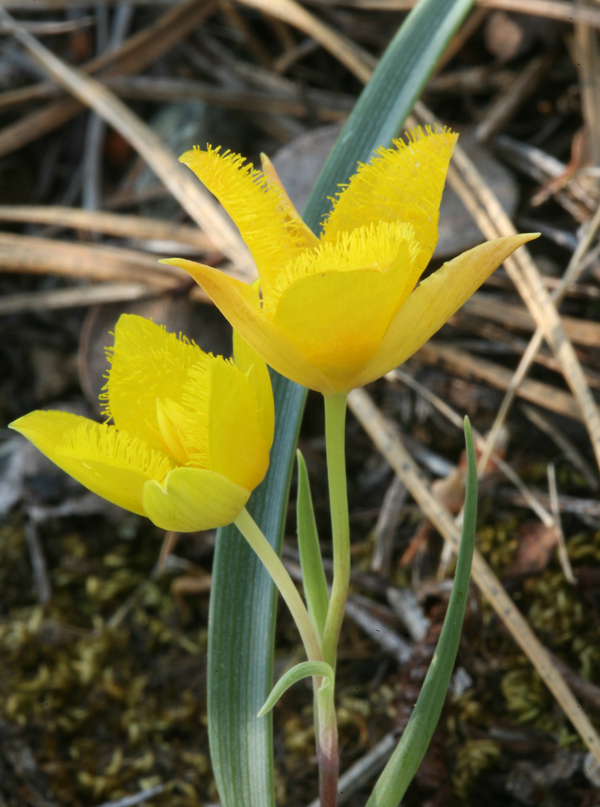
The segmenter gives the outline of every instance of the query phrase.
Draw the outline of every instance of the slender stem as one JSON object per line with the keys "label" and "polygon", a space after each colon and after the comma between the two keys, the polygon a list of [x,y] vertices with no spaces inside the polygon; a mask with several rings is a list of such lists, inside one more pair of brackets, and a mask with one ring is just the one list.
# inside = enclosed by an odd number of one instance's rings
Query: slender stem
{"label": "slender stem", "polygon": [[235,524],[257,555],[270,575],[287,605],[298,628],[309,660],[323,661],[319,643],[305,606],[292,580],[279,557],[266,538],[248,511],[244,508],[236,519]]}
{"label": "slender stem", "polygon": [[348,507],[345,459],[345,420],[347,396],[340,393],[325,397],[325,428],[333,549],[333,583],[322,642],[323,658],[335,670],[338,640],[348,594],[350,570],[350,553]]}
{"label": "slender stem", "polygon": [[320,807],[337,807],[337,793],[339,770],[339,758],[337,724],[334,700],[334,685],[333,681],[326,687],[321,686],[317,692],[318,717],[317,754],[319,769],[319,785]]}

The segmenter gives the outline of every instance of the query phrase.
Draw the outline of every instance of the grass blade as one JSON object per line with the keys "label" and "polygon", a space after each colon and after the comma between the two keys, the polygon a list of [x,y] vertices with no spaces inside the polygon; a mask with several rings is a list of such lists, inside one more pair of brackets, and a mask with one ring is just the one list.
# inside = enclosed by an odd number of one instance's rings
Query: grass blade
{"label": "grass blade", "polygon": [[477,463],[473,438],[469,420],[465,417],[465,434],[467,453],[467,479],[463,527],[454,581],[448,608],[436,650],[415,707],[398,745],[380,777],[366,807],[397,807],[420,764],[426,751],[440,716],[456,658],[467,600],[474,547],[477,511]]}

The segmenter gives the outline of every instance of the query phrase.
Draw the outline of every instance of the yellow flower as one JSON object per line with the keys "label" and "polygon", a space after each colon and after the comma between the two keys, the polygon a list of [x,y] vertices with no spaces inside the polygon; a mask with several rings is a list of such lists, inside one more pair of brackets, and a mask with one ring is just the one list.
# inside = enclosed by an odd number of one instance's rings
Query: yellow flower
{"label": "yellow flower", "polygon": [[459,255],[414,289],[436,246],[440,202],[448,166],[457,135],[443,130],[425,134],[419,129],[409,135],[409,142],[395,141],[394,149],[379,148],[369,164],[363,164],[336,198],[333,210],[325,222],[320,240],[306,226],[291,203],[271,163],[263,156],[263,173],[244,163],[241,156],[213,149],[188,151],[180,158],[220,200],[237,225],[254,258],[263,292],[207,266],[179,258],[166,261],[182,267],[198,282],[238,332],[268,364],[284,376],[325,395],[347,392],[379,377],[406,360],[432,336],[498,266],[519,246],[537,236],[530,234],[498,239]]}
{"label": "yellow flower", "polygon": [[268,468],[274,425],[274,409],[270,379],[266,366],[245,342],[234,334],[234,361],[204,353],[199,347],[140,317],[123,314],[116,325],[111,367],[103,395],[106,412],[115,425],[103,424],[62,411],[35,411],[13,422],[10,427],[27,437],[46,456],[93,492],[126,509],[149,518],[160,528],[183,532],[219,527],[231,523],[243,509],[252,491],[262,480]]}

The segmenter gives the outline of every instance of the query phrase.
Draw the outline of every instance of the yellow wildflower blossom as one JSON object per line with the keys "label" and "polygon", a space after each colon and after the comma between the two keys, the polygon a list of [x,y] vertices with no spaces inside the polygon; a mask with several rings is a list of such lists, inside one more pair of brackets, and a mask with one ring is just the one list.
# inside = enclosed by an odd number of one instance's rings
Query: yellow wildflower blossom
{"label": "yellow wildflower blossom", "polygon": [[345,393],[376,379],[401,363],[421,347],[517,247],[537,236],[530,234],[498,239],[480,245],[447,263],[417,286],[437,244],[439,208],[448,166],[457,135],[445,130],[417,132],[409,134],[408,143],[396,140],[393,148],[378,148],[369,164],[362,164],[337,197],[319,238],[305,225],[289,199],[271,163],[263,156],[263,172],[245,164],[241,156],[213,149],[188,151],[180,158],[218,198],[234,220],[254,258],[263,292],[207,266],[179,258],[166,261],[184,268],[206,292],[240,334],[268,364],[284,376],[326,395]]}
{"label": "yellow wildflower blossom", "polygon": [[114,348],[108,352],[111,365],[103,396],[106,414],[114,422],[101,424],[70,413],[58,411],[35,411],[13,422],[10,427],[27,437],[41,452],[89,489],[125,509],[148,517],[160,528],[183,532],[224,526],[234,521],[267,471],[274,427],[274,409],[270,378],[265,364],[240,337],[234,334],[234,361],[204,353],[198,346],[143,318],[124,314],[116,324]]}

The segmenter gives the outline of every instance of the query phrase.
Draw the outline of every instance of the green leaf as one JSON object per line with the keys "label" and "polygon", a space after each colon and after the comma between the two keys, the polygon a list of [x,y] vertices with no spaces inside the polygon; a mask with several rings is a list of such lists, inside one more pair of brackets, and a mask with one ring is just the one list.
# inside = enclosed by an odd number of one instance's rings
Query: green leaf
{"label": "green leaf", "polygon": [[[274,637],[276,606],[276,589],[262,565],[236,527],[232,525],[218,531],[213,570],[210,606],[207,685],[208,697],[208,721],[211,757],[216,784],[223,807],[267,807],[275,804],[274,791],[272,745],[272,722],[270,718],[258,718],[257,714],[272,687]],[[272,545],[280,552],[295,448],[307,390],[271,372],[276,405],[275,438],[267,477],[251,498],[248,509]]]}
{"label": "green leaf", "polygon": [[463,527],[454,581],[448,608],[436,650],[415,707],[398,745],[380,777],[367,803],[367,807],[397,807],[417,770],[426,751],[440,716],[456,658],[467,600],[475,538],[477,511],[477,463],[472,433],[469,420],[465,417],[465,435],[467,454],[467,478]]}
{"label": "green leaf", "polygon": [[258,714],[258,717],[261,717],[270,711],[285,692],[294,684],[306,677],[321,676],[324,680],[321,686],[322,690],[334,683],[334,673],[331,667],[326,662],[310,661],[297,664],[282,676],[276,684],[270,694],[265,703]]}
{"label": "green leaf", "polygon": [[302,453],[298,449],[297,453],[298,469],[297,529],[303,584],[309,614],[319,637],[323,635],[329,601],[328,589],[322,559],[313,506],[307,469]]}
{"label": "green leaf", "polygon": [[[235,527],[219,529],[213,569],[209,629],[208,664],[208,725],[213,769],[222,807],[274,807],[274,793],[271,719],[255,717],[272,686],[276,596],[274,586]],[[389,146],[411,110],[413,104],[449,40],[469,8],[472,0],[423,0],[409,15],[387,50],[366,89],[362,93],[312,193],[303,215],[309,226],[316,229],[329,206],[326,197],[335,194],[337,184],[347,181],[360,161],[365,161],[378,145]],[[273,373],[276,414],[276,431],[268,476],[251,498],[248,509],[274,547],[280,552],[295,447],[307,391]]]}

